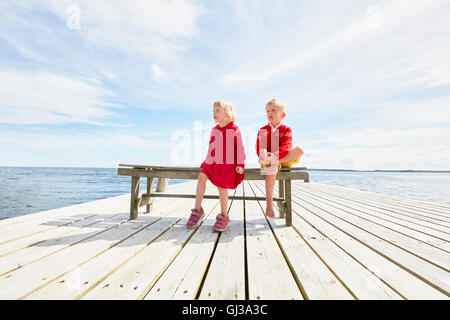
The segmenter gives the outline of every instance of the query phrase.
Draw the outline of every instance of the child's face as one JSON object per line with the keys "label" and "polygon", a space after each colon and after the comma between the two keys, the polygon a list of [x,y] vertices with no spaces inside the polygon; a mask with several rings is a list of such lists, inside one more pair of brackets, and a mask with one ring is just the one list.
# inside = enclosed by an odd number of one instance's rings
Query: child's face
{"label": "child's face", "polygon": [[213,110],[213,115],[214,121],[218,124],[224,123],[224,122],[228,121],[228,119],[227,115],[222,108],[218,107],[214,107]]}
{"label": "child's face", "polygon": [[266,106],[267,120],[274,126],[278,125],[284,118],[286,115],[286,113],[284,113],[276,106],[272,105],[268,105]]}

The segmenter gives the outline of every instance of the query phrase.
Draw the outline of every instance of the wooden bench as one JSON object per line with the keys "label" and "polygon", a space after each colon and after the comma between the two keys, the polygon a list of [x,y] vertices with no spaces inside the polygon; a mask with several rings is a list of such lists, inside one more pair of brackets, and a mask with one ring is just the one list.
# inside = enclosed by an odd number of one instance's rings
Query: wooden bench
{"label": "wooden bench", "polygon": [[[169,179],[197,179],[201,168],[199,167],[170,167],[141,165],[123,164],[119,164],[118,175],[127,176],[131,176],[131,192],[130,215],[130,220],[136,219],[138,214],[138,208],[145,205],[147,213],[152,211],[153,198],[160,197],[195,198],[195,194],[176,194],[160,193],[164,192]],[[277,178],[279,185],[279,196],[272,199],[277,202],[281,218],[285,218],[287,227],[292,225],[291,180],[302,180],[309,183],[309,174],[305,171],[306,167],[293,167],[291,168],[283,168],[277,173]],[[261,174],[260,168],[249,168],[244,170],[245,180],[265,180],[265,175]],[[240,200],[256,200],[265,201],[266,197],[234,196],[229,196],[229,199]],[[147,192],[139,196],[140,177],[147,177]],[[204,199],[219,199],[219,195],[208,195],[204,194]],[[154,178],[159,178],[155,194],[153,187]]]}

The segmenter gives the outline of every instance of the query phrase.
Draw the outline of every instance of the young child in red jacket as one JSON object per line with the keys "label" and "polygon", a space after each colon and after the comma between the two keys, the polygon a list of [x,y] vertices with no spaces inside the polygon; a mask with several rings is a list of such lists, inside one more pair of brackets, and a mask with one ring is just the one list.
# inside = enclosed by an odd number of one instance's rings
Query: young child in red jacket
{"label": "young child in red jacket", "polygon": [[204,214],[204,210],[201,206],[206,187],[206,183],[208,178],[218,189],[220,199],[221,213],[217,216],[213,230],[219,232],[225,231],[229,224],[229,218],[227,213],[228,205],[228,189],[234,189],[244,180],[244,169],[245,153],[239,128],[234,123],[236,120],[234,105],[230,101],[223,100],[214,102],[213,111],[213,116],[217,126],[212,129],[207,156],[205,160],[201,165],[201,170],[198,177],[195,206],[187,223],[187,228],[193,228],[197,226]]}
{"label": "young child in red jacket", "polygon": [[296,163],[298,163],[304,152],[299,146],[292,148],[292,129],[281,122],[286,116],[286,106],[281,100],[273,99],[266,104],[266,109],[268,124],[259,130],[256,145],[256,151],[260,160],[261,166],[266,169],[265,185],[266,187],[266,216],[274,218],[275,214],[273,204],[273,191],[277,173],[281,167],[289,167]]}

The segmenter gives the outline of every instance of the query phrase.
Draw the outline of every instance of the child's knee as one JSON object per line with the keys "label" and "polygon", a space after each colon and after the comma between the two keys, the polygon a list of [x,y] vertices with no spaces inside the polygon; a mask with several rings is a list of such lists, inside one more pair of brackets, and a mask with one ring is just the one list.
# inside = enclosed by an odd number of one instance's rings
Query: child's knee
{"label": "child's knee", "polygon": [[207,175],[205,173],[201,172],[200,172],[198,177],[198,181],[202,182],[206,182],[208,179]]}
{"label": "child's knee", "polygon": [[294,149],[296,152],[297,154],[298,152],[299,156],[302,156],[304,153],[303,149],[302,149],[298,146],[297,145]]}

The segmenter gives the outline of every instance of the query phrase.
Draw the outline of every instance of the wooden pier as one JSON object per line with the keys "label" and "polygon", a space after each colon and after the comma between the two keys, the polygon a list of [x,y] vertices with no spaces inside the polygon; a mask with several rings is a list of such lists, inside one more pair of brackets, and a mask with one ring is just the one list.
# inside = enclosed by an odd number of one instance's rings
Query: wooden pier
{"label": "wooden pier", "polygon": [[[294,181],[292,185],[292,227],[287,227],[282,218],[269,219],[264,216],[265,201],[229,200],[230,227],[223,233],[212,233],[212,227],[220,210],[218,199],[205,199],[203,205],[207,216],[198,228],[191,230],[185,227],[194,199],[176,198],[156,198],[151,214],[145,212],[145,207],[140,208],[137,220],[129,220],[130,194],[18,217],[0,221],[0,299],[248,299],[252,300],[285,299],[450,299],[450,207],[429,203],[312,182]],[[245,181],[229,195],[264,197],[264,181]],[[193,193],[196,181],[170,185],[167,192],[180,193]],[[217,194],[216,189],[208,182],[207,194]]]}

